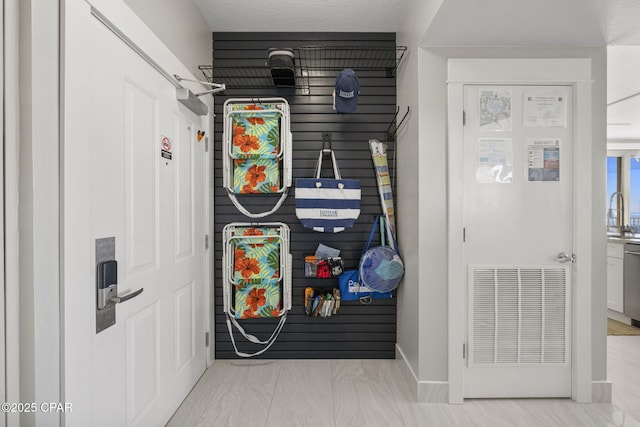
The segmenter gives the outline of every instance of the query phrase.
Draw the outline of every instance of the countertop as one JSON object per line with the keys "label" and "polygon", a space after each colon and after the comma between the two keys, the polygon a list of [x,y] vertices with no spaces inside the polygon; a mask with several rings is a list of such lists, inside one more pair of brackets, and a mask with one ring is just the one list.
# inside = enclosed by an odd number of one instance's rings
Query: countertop
{"label": "countertop", "polygon": [[629,234],[631,235],[626,235],[623,237],[618,236],[620,235],[608,235],[607,238],[609,242],[625,243],[629,243],[640,244],[640,234]]}

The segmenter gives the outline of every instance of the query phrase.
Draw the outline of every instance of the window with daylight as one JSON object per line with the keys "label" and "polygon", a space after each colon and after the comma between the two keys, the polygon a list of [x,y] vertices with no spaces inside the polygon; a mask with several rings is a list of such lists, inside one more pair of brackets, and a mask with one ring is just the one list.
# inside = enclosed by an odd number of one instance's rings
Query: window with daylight
{"label": "window with daylight", "polygon": [[619,230],[620,225],[621,209],[622,204],[620,198],[616,196],[616,193],[621,194],[621,157],[607,157],[607,192],[606,196],[607,210],[607,232],[614,233]]}
{"label": "window with daylight", "polygon": [[628,224],[631,228],[633,233],[636,234],[640,233],[640,160],[635,156],[630,158],[629,163],[629,189],[628,200],[625,207],[628,211]]}
{"label": "window with daylight", "polygon": [[611,235],[634,234],[640,234],[640,152],[625,151],[611,154],[607,157],[606,209],[607,233]]}

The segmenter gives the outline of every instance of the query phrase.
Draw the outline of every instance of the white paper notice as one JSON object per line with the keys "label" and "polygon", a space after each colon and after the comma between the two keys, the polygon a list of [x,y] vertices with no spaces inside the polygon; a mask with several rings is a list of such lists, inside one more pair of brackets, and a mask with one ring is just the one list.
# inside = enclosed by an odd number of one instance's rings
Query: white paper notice
{"label": "white paper notice", "polygon": [[562,90],[554,90],[556,91],[534,92],[524,93],[524,111],[523,118],[525,127],[567,127],[567,99],[566,92]]}
{"label": "white paper notice", "polygon": [[512,117],[511,106],[512,94],[510,89],[498,88],[479,88],[479,99],[480,103],[479,108],[479,126],[481,131],[510,131],[512,128]]}
{"label": "white paper notice", "polygon": [[485,138],[479,138],[477,150],[478,150],[476,180],[480,183],[508,183],[512,182],[512,162],[513,152],[511,139]]}
{"label": "white paper notice", "polygon": [[559,181],[560,151],[560,139],[549,138],[545,139],[527,139],[527,178],[530,182],[553,181]]}

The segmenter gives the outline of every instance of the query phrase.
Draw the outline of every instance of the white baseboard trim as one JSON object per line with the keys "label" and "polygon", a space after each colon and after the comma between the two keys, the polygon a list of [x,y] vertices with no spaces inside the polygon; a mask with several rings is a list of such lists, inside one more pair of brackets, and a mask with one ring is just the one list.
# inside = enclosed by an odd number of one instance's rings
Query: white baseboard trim
{"label": "white baseboard trim", "polygon": [[592,381],[592,403],[612,403],[612,383],[609,381]]}
{"label": "white baseboard trim", "polygon": [[401,348],[396,343],[396,350],[397,358],[402,360],[404,363],[400,364],[404,376],[411,389],[414,393],[415,398],[418,403],[448,403],[448,394],[449,386],[447,381],[420,381],[412,368],[408,362]]}
{"label": "white baseboard trim", "polygon": [[620,313],[614,310],[608,309],[607,316],[607,317],[625,324],[630,325],[631,325],[631,318],[628,317],[622,313]]}
{"label": "white baseboard trim", "polygon": [[[412,368],[408,362],[401,348],[396,343],[396,358],[400,359],[404,362],[399,365],[404,377],[413,393],[417,403],[449,403],[448,398],[449,383],[445,381],[420,381]],[[612,383],[609,381],[592,381],[592,403],[612,403]]]}

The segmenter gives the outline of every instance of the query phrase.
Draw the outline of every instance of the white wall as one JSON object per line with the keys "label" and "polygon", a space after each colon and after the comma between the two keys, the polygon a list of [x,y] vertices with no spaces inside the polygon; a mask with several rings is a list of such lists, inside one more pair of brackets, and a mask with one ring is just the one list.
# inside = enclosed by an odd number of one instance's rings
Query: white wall
{"label": "white wall", "polygon": [[[398,135],[397,156],[402,167],[397,172],[398,227],[399,241],[406,266],[406,271],[398,296],[398,319],[397,344],[416,379],[446,380],[447,373],[446,354],[430,343],[443,342],[446,349],[446,311],[442,317],[440,307],[446,307],[446,246],[422,244],[441,234],[444,243],[446,228],[446,220],[438,210],[438,205],[446,206],[443,199],[446,183],[438,158],[428,158],[424,153],[434,147],[420,138],[429,126],[428,121],[438,118],[425,112],[427,100],[420,96],[422,85],[431,83],[420,76],[423,69],[419,64],[421,53],[418,49],[424,34],[442,1],[409,0],[405,17],[397,34],[397,44],[409,47],[406,56],[397,73],[397,103],[402,113],[409,106],[412,112]],[[447,108],[444,104],[434,108],[444,114]],[[444,153],[444,145],[439,148]],[[439,263],[444,269],[438,269]]]}
{"label": "white wall", "polygon": [[[402,109],[411,104],[412,114],[406,129],[399,135],[398,148],[399,162],[404,166],[398,170],[398,194],[399,236],[403,253],[407,258],[407,271],[398,298],[398,345],[419,382],[428,384],[447,380],[447,347],[448,343],[447,316],[447,207],[446,103],[447,58],[591,58],[593,82],[592,102],[593,162],[593,200],[605,200],[606,116],[606,48],[499,48],[485,47],[463,48],[420,48],[422,36],[441,1],[437,1],[430,5],[414,0],[409,5],[406,17],[396,43],[409,46],[410,58],[398,74],[398,105]],[[590,261],[593,287],[592,292],[592,354],[593,380],[606,380],[606,242],[604,236],[604,204],[594,204],[592,213],[593,253]],[[419,242],[414,239],[416,229],[419,235]]]}
{"label": "white wall", "polygon": [[640,139],[607,139],[607,146],[608,150],[634,150],[637,152],[640,147]]}
{"label": "white wall", "polygon": [[[58,21],[59,3],[46,0],[20,0],[20,129],[19,152],[19,206],[20,360],[20,402],[60,402],[59,246],[58,159],[59,134],[58,75]],[[20,414],[20,425],[56,425],[59,421],[59,414],[39,412]]]}
{"label": "white wall", "polygon": [[606,282],[607,276],[606,258],[607,250],[606,231],[606,207],[604,203],[597,202],[606,199],[606,152],[607,148],[606,139],[606,125],[607,109],[606,105],[607,87],[607,53],[606,48],[595,48],[587,50],[591,53],[592,63],[592,75],[594,79],[594,86],[592,108],[593,120],[592,124],[593,138],[592,144],[593,150],[592,155],[593,191],[592,196],[594,201],[592,215],[592,284],[592,381],[607,381],[607,293]]}
{"label": "white wall", "polygon": [[202,79],[204,75],[198,70],[197,65],[212,65],[212,30],[200,12],[191,0],[123,0],[172,52],[197,78]]}

